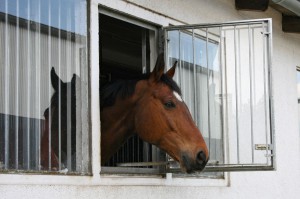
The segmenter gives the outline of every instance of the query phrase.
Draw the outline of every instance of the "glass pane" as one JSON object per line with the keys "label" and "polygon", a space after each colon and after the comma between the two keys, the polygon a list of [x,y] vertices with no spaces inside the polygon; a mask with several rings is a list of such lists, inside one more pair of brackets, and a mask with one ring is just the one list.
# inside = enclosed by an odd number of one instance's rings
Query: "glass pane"
{"label": "glass pane", "polygon": [[89,163],[87,128],[81,125],[87,117],[87,52],[86,0],[0,0],[0,97],[0,169],[9,170],[31,170],[35,171],[46,170],[63,170],[67,172],[87,172]]}

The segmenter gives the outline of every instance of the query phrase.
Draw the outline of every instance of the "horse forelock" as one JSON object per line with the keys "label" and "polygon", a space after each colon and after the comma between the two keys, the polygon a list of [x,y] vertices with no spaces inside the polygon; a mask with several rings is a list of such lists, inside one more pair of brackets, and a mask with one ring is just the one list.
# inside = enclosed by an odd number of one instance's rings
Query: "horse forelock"
{"label": "horse forelock", "polygon": [[[102,88],[101,89],[100,93],[101,103],[101,109],[106,107],[113,106],[117,98],[121,98],[124,99],[133,95],[135,90],[136,85],[138,81],[143,80],[149,79],[149,74],[144,74],[137,78],[129,80],[119,80],[109,83]],[[160,79],[160,83],[161,82],[166,85],[172,90],[176,92],[180,95],[181,95],[181,90],[175,81],[170,77],[165,74],[163,74]]]}

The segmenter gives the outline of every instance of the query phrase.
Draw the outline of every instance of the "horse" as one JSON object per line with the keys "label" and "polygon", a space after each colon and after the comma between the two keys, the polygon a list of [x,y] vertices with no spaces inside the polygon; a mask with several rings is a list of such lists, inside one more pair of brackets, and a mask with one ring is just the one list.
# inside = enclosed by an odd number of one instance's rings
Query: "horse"
{"label": "horse", "polygon": [[[44,111],[45,122],[41,142],[41,163],[42,169],[49,170],[54,170],[63,169],[59,167],[67,167],[68,158],[71,158],[72,170],[75,170],[76,164],[76,81],[80,81],[80,79],[77,75],[73,74],[71,81],[66,83],[61,80],[56,73],[54,67],[52,67],[51,72],[51,82],[54,92],[51,98],[50,107]],[[71,144],[71,157],[68,157],[67,147],[68,137],[68,132],[70,132]],[[49,150],[50,136],[51,134],[51,146],[50,148],[51,164],[49,164]]]}
{"label": "horse", "polygon": [[162,53],[157,59],[156,64],[153,70],[150,74],[141,76],[134,79],[126,80],[121,80],[113,82],[101,89],[101,102],[100,106],[101,126],[101,163],[102,165],[109,160],[112,155],[121,147],[126,140],[134,134],[136,134],[143,140],[156,146],[167,153],[175,160],[179,162],[181,167],[182,171],[189,173],[203,170],[209,159],[209,154],[207,146],[200,131],[195,124],[189,111],[181,96],[181,90],[173,79],[175,73],[177,62],[165,73],[164,55]]}
{"label": "horse", "polygon": [[[172,158],[180,163],[182,171],[189,173],[203,170],[208,161],[209,157],[208,149],[201,133],[195,124],[189,111],[181,96],[181,91],[179,87],[173,79],[176,68],[176,63],[165,73],[164,57],[162,53],[157,59],[156,64],[152,72],[129,80],[119,80],[109,83],[101,88],[100,92],[101,140],[101,165],[104,165],[126,141],[130,137],[135,134],[145,141],[156,146],[171,156]],[[55,92],[52,97],[51,102],[50,111],[45,110],[45,119],[47,124],[51,118],[51,138],[51,169],[58,167],[58,137],[59,123],[61,127],[61,153],[66,154],[67,139],[66,135],[67,123],[71,123],[71,142],[72,154],[76,153],[75,147],[76,141],[76,112],[75,75],[70,83],[65,83],[60,80],[53,68],[51,71],[51,81]],[[42,165],[47,168],[49,161],[43,159],[49,159],[49,145],[45,144],[47,150],[42,150],[42,156],[47,158],[42,158]],[[68,105],[67,95],[67,91],[71,92],[71,104],[67,110]],[[48,132],[44,132],[45,138],[41,141],[46,144]],[[72,114],[67,114],[68,109]],[[64,155],[61,162],[65,161]],[[61,111],[61,117],[58,116]]]}

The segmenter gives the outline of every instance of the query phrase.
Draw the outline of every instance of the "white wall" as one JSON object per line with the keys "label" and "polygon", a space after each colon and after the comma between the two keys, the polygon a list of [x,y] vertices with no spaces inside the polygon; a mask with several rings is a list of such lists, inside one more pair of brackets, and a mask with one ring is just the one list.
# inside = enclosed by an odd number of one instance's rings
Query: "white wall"
{"label": "white wall", "polygon": [[[229,198],[298,198],[300,194],[300,144],[298,122],[296,75],[296,65],[300,65],[300,35],[281,32],[281,14],[271,8],[264,12],[236,11],[233,0],[163,0],[138,0],[122,1],[98,0],[102,4],[138,17],[143,18],[158,24],[165,25],[169,22],[174,24],[182,22],[191,24],[196,23],[219,22],[236,20],[260,18],[273,18],[273,68],[275,123],[277,155],[277,170],[264,172],[241,172],[231,173],[224,183],[217,183],[204,179],[193,181],[180,180],[176,182],[169,179],[137,178],[130,180],[122,178],[103,178],[98,175],[100,168],[96,163],[99,159],[99,149],[93,147],[93,170],[94,176],[90,177],[42,176],[0,175],[0,188],[1,198],[157,198]],[[97,47],[93,46],[91,66],[94,71],[92,75],[92,81],[97,81],[97,69]],[[92,126],[93,144],[100,140],[97,131],[100,123],[94,122]],[[92,43],[97,41],[97,28],[92,26]],[[92,16],[96,17],[97,1],[91,4]],[[94,121],[99,121],[97,109],[92,109],[92,116]],[[92,106],[97,104],[97,96],[92,94]],[[93,85],[91,89],[97,89],[97,85]],[[121,185],[131,184],[131,186],[118,186]],[[19,181],[23,185],[17,185]],[[153,9],[156,14],[151,13]]]}

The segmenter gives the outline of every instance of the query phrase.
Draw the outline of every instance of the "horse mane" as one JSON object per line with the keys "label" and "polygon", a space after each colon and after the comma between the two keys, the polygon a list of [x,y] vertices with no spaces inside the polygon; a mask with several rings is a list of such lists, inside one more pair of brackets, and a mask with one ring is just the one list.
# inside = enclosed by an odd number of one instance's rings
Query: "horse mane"
{"label": "horse mane", "polygon": [[[135,87],[138,81],[143,80],[149,79],[150,74],[144,74],[142,75],[132,79],[126,80],[127,79],[118,80],[108,83],[102,87],[100,91],[101,105],[101,110],[106,107],[113,106],[115,102],[116,99],[120,97],[120,98],[124,99],[128,97],[132,96],[135,90]],[[181,91],[179,87],[175,81],[171,78],[165,74],[163,74],[160,79],[160,82],[164,83],[165,85],[169,86],[169,88],[181,95]]]}

